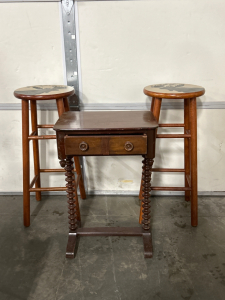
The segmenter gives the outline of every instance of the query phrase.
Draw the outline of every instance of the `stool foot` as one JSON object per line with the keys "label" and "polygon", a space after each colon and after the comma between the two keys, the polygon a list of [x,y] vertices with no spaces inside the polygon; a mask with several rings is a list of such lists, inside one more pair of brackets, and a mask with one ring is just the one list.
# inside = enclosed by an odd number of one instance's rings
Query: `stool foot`
{"label": "stool foot", "polygon": [[185,191],[185,200],[186,202],[190,202],[191,198],[190,192],[189,191]]}
{"label": "stool foot", "polygon": [[145,232],[147,233],[143,233],[143,237],[144,251],[144,257],[147,258],[151,258],[153,257],[153,253],[152,238],[151,232]]}

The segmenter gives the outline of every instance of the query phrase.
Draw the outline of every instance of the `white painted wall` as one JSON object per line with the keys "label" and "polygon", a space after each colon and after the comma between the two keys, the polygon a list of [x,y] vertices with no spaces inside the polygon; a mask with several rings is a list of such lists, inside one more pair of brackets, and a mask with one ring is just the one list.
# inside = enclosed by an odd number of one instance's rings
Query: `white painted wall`
{"label": "white painted wall", "polygon": [[[224,54],[225,42],[223,38],[225,27],[224,15],[225,9],[225,2],[217,0],[182,1],[175,0],[147,1],[107,1],[78,2],[82,81],[82,99],[85,104],[96,103],[128,103],[148,103],[149,99],[142,92],[144,86],[154,83],[173,82],[182,82],[203,85],[206,89],[206,94],[199,101],[213,102],[224,101],[225,87],[223,83],[225,64]],[[63,71],[63,58],[60,25],[60,15],[58,3],[0,3],[0,103],[18,103],[18,99],[13,97],[13,90],[19,87],[36,84],[64,84]],[[199,191],[225,191],[225,184],[223,178],[225,177],[224,110],[208,110],[198,109],[198,147]],[[138,191],[140,181],[141,161],[139,157],[127,157],[101,158],[94,157],[87,159],[88,186],[90,190],[119,191]],[[21,111],[0,111],[1,141],[0,192],[22,192]],[[174,167],[183,167],[183,141],[159,141],[155,166]],[[55,141],[41,141],[42,167],[58,167]],[[154,174],[153,185],[183,186],[183,177],[177,174]],[[46,175],[42,180],[42,186],[64,186],[64,175]],[[182,110],[163,110],[161,118],[164,122],[182,121]],[[57,118],[57,113],[52,111],[47,112],[39,111],[39,121],[53,123]]]}
{"label": "white painted wall", "polygon": [[[197,101],[207,102],[224,101],[225,89],[224,81],[225,60],[224,56],[225,44],[224,36],[225,28],[224,14],[225,10],[225,2],[220,0],[201,0],[197,1],[169,0],[124,1],[79,2],[79,19],[83,102],[88,104],[93,103],[145,103],[150,101],[142,92],[144,86],[155,83],[178,82],[190,83],[205,86],[206,94]],[[198,149],[199,191],[225,191],[224,115],[225,110],[198,110]],[[122,158],[88,158],[89,183],[90,189],[105,190],[132,190],[137,191],[139,187],[140,158]],[[156,166],[175,167],[183,167],[183,141],[159,140],[156,161]],[[154,185],[183,186],[183,177],[178,174],[163,174],[155,173],[153,183]],[[178,120],[182,122],[183,110],[163,111],[161,120],[174,122]]]}

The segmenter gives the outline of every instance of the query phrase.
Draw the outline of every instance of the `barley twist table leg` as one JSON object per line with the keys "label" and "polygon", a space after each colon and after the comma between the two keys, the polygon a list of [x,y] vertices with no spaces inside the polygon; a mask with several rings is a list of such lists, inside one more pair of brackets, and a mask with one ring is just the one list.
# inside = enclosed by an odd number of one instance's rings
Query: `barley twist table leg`
{"label": "barley twist table leg", "polygon": [[153,163],[153,159],[142,156],[144,157],[143,164],[143,170],[142,174],[143,182],[143,192],[142,197],[143,195],[142,210],[142,214],[143,212],[142,219],[143,237],[144,247],[144,254],[145,258],[151,258],[152,256],[153,251],[152,246],[152,239],[150,227],[150,201],[151,181],[151,172]]}
{"label": "barley twist table leg", "polygon": [[74,258],[75,254],[74,255],[77,238],[77,234],[76,231],[78,227],[77,212],[78,214],[78,203],[75,198],[74,200],[74,195],[78,196],[75,190],[76,189],[74,180],[73,169],[73,165],[72,156],[67,156],[65,163],[61,163],[61,166],[65,164],[65,168],[66,172],[65,174],[67,183],[66,185],[67,189],[68,207],[69,229],[70,229],[67,246],[66,253],[66,257],[69,258]]}

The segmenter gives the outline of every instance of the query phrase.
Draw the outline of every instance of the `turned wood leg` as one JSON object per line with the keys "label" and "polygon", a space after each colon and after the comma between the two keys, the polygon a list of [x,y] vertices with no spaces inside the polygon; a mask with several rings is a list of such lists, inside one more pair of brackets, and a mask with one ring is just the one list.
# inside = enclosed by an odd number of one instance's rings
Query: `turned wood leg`
{"label": "turned wood leg", "polygon": [[29,101],[25,100],[22,100],[22,141],[23,161],[23,210],[24,226],[29,227],[30,225],[30,194],[29,189],[30,181],[30,177],[29,156],[29,142],[28,138],[29,134]]}
{"label": "turned wood leg", "polygon": [[[78,183],[79,185],[80,195],[82,199],[86,199],[86,194],[83,180],[80,164],[79,157],[74,157],[75,167],[77,176],[79,176],[80,180],[79,178],[79,183]],[[69,111],[70,110],[69,105],[69,103],[68,98],[63,98],[64,106],[65,111]]]}
{"label": "turned wood leg", "polygon": [[144,157],[143,164],[143,196],[144,198],[142,204],[142,214],[143,212],[142,219],[143,236],[144,250],[144,254],[145,258],[151,258],[153,254],[152,241],[151,231],[150,222],[150,207],[151,209],[150,202],[151,181],[151,174],[153,162],[153,159],[142,156]]}
{"label": "turned wood leg", "polygon": [[[190,139],[185,138],[184,141],[184,163],[185,175],[184,173],[185,179],[185,187],[190,187],[191,183],[190,168]],[[190,107],[190,99],[184,99],[184,134],[190,134],[190,111],[189,113]],[[185,191],[185,201],[190,201],[190,197],[191,193],[190,191]]]}
{"label": "turned wood leg", "polygon": [[[161,111],[161,107],[162,99],[160,98],[152,98],[151,108],[151,112],[152,111],[155,118],[156,118],[157,122],[159,122],[160,113]],[[142,190],[142,182],[141,180],[141,185],[139,195],[139,199],[143,201]],[[140,211],[139,220],[140,225],[142,220],[142,215]]]}
{"label": "turned wood leg", "polygon": [[65,173],[67,184],[66,183],[67,190],[67,194],[68,202],[67,200],[68,206],[69,230],[70,230],[69,234],[67,247],[66,252],[66,257],[69,258],[74,258],[74,254],[76,243],[76,231],[78,227],[78,215],[77,215],[79,210],[78,206],[78,202],[74,201],[74,194],[76,194],[75,190],[76,188],[74,183],[73,172],[73,163],[72,158],[71,156],[67,156],[65,163],[65,167],[66,173]]}
{"label": "turned wood leg", "polygon": [[[157,104],[157,110],[155,110],[155,114],[154,113],[154,109],[155,99],[156,98],[152,97],[151,104],[151,111],[155,117],[155,115],[156,115],[159,120],[160,111],[161,107],[161,101],[160,101],[158,100],[160,99],[156,100]],[[143,200],[142,194],[142,190],[143,178],[141,181],[139,195],[139,199],[142,200]],[[142,218],[142,214],[140,209],[139,223],[141,224]]]}
{"label": "turned wood leg", "polygon": [[[39,149],[38,140],[33,140],[33,148],[34,166],[34,170],[35,176],[38,176],[38,178],[35,183],[35,187],[38,188],[42,187],[41,186],[40,181],[40,170],[39,153]],[[37,122],[37,110],[36,101],[32,100],[30,102],[31,112],[31,116],[32,132],[36,132],[37,136],[38,135]],[[41,200],[41,192],[36,192],[36,200],[39,201]]]}
{"label": "turned wood leg", "polygon": [[156,98],[152,97],[151,106],[151,110],[152,114],[154,110],[154,105],[155,99]]}
{"label": "turned wood leg", "polygon": [[198,206],[197,185],[197,113],[196,102],[196,98],[191,98],[190,101],[190,121],[191,141],[191,225],[193,226],[197,226],[198,224]]}

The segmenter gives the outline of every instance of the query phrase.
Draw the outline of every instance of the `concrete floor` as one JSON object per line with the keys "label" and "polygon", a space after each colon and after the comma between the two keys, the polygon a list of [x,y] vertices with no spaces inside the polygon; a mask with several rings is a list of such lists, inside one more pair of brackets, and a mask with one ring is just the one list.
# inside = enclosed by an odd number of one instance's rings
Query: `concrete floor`
{"label": "concrete floor", "polygon": [[[67,241],[67,210],[65,196],[59,196],[43,197],[43,201],[38,202],[32,197],[31,206],[31,225],[28,229],[22,226],[22,196],[0,196],[0,300],[28,299],[37,300],[70,300],[74,299],[89,300],[117,300],[137,300],[161,299],[170,300],[225,300],[225,198],[213,197],[199,198],[199,225],[196,229],[190,226],[190,204],[185,202],[183,197],[152,197],[152,225],[154,253],[152,259],[144,259],[142,237],[80,237],[76,259],[65,259],[65,249]],[[100,197],[90,197],[86,200],[80,201],[83,226],[137,226],[139,210],[139,203],[137,197],[124,197],[102,196]]]}

